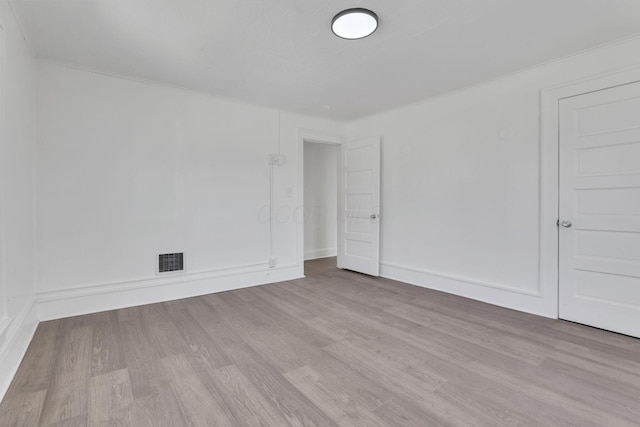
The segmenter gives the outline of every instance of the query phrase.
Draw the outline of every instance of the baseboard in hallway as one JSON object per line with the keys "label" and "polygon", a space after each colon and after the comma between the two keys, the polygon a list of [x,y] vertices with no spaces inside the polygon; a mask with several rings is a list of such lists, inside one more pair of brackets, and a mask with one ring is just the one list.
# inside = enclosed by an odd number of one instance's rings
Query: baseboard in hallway
{"label": "baseboard in hallway", "polygon": [[305,250],[304,256],[306,261],[330,257],[335,257],[337,254],[337,248],[321,248],[323,249]]}

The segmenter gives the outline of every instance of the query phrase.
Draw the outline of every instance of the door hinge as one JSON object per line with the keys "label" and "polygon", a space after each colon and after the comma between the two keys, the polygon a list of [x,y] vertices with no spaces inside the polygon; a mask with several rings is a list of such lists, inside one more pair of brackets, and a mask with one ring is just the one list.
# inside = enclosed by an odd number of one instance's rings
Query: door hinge
{"label": "door hinge", "polygon": [[559,227],[560,223],[560,222],[559,218],[556,223],[556,226]]}

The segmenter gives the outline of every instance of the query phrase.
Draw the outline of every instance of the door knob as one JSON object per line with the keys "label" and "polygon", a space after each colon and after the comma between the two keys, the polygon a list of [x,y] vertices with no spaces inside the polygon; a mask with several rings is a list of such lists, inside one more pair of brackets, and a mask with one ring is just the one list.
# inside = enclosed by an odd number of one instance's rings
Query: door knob
{"label": "door knob", "polygon": [[573,224],[569,221],[562,221],[561,223],[562,227],[566,228],[570,228],[572,225]]}
{"label": "door knob", "polygon": [[371,214],[370,217],[372,219],[376,219],[377,217],[377,215],[375,214]]}

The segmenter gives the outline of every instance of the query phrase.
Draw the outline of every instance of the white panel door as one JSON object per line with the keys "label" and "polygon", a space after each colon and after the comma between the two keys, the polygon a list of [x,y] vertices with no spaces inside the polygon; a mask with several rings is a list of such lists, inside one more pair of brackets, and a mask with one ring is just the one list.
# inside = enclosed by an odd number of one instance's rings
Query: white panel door
{"label": "white panel door", "polygon": [[338,267],[375,276],[379,276],[380,174],[380,137],[372,137],[348,142],[341,145],[341,157],[338,228]]}
{"label": "white panel door", "polygon": [[559,105],[560,132],[559,275],[559,313],[561,318],[609,330],[640,337],[640,82],[634,83],[561,100]]}

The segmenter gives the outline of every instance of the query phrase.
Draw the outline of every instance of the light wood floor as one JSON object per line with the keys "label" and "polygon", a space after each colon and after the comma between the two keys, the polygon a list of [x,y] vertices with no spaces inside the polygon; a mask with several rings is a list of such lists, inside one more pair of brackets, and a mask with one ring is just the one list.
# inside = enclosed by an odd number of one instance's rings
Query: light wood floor
{"label": "light wood floor", "polygon": [[640,340],[562,321],[554,321],[392,281],[336,270],[334,258],[308,262],[306,279],[170,302],[41,323],[11,388],[0,407],[0,426],[303,426],[489,426],[512,425],[541,426],[611,426],[640,425]]}

